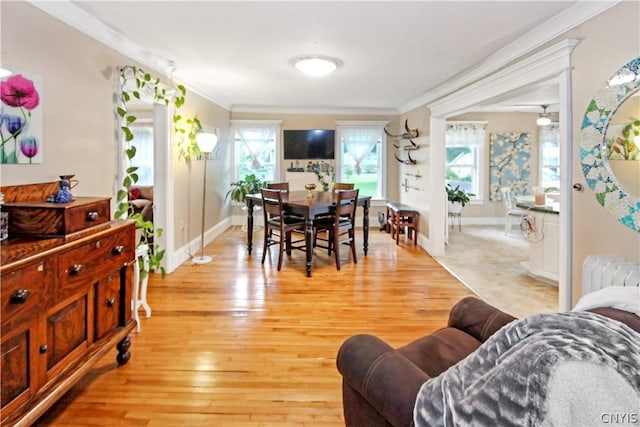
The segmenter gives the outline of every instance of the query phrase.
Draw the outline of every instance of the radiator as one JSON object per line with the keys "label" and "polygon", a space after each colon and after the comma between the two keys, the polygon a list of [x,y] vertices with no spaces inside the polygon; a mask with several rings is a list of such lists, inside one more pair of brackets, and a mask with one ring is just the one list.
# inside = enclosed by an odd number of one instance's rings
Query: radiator
{"label": "radiator", "polygon": [[640,266],[639,262],[626,260],[618,257],[606,255],[589,255],[583,263],[582,272],[583,279],[582,281],[583,295],[610,286],[640,286]]}

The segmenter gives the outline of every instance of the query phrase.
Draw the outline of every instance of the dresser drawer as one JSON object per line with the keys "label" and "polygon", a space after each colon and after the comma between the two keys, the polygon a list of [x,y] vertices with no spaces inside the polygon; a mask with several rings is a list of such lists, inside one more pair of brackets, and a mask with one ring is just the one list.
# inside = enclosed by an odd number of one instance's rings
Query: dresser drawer
{"label": "dresser drawer", "polygon": [[79,197],[73,201],[66,203],[34,202],[33,201],[6,203],[2,208],[9,213],[9,235],[24,235],[48,237],[64,236],[97,225],[106,223],[110,221],[110,198],[97,198]]}
{"label": "dresser drawer", "polygon": [[93,203],[83,204],[70,209],[68,209],[66,222],[65,225],[65,234],[69,234],[96,225],[102,224],[108,222],[110,219],[110,201],[107,199]]}
{"label": "dresser drawer", "polygon": [[94,283],[107,272],[117,270],[126,263],[135,259],[134,234],[126,231],[120,232],[98,238],[62,254],[58,257],[58,286],[56,300],[61,300]]}
{"label": "dresser drawer", "polygon": [[0,280],[1,292],[1,302],[0,317],[3,327],[11,329],[10,325],[33,317],[43,310],[47,303],[49,294],[49,278],[54,277],[51,263],[41,259],[40,261],[20,268],[14,271],[3,274]]}

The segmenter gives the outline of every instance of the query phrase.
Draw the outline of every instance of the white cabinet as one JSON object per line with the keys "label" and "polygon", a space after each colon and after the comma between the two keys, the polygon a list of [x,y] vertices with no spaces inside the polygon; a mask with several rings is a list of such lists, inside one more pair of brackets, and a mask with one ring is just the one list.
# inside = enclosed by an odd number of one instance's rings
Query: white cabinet
{"label": "white cabinet", "polygon": [[529,266],[529,273],[534,276],[552,281],[557,283],[559,271],[559,215],[555,213],[538,212],[531,210],[526,213],[531,216],[533,220],[533,231],[527,236],[530,243]]}

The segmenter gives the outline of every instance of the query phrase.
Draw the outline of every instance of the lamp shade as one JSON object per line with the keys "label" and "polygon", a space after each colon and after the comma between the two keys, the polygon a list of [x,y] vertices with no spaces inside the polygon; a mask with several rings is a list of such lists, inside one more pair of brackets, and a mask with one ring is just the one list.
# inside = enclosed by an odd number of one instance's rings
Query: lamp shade
{"label": "lamp shade", "polygon": [[216,146],[218,139],[216,134],[212,133],[205,132],[197,133],[196,140],[199,148],[202,153],[207,154],[211,153]]}

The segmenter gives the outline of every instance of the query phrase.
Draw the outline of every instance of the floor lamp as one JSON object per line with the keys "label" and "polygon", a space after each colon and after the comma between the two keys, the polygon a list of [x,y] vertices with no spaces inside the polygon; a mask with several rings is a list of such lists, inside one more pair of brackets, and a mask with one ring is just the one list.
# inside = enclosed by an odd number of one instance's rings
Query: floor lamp
{"label": "floor lamp", "polygon": [[204,161],[203,186],[202,211],[201,243],[201,253],[199,257],[193,257],[191,261],[195,264],[206,264],[212,261],[211,256],[204,256],[205,209],[206,201],[206,183],[207,161],[208,156],[214,149],[217,143],[217,135],[213,133],[200,132],[196,138],[198,146],[202,154]]}

